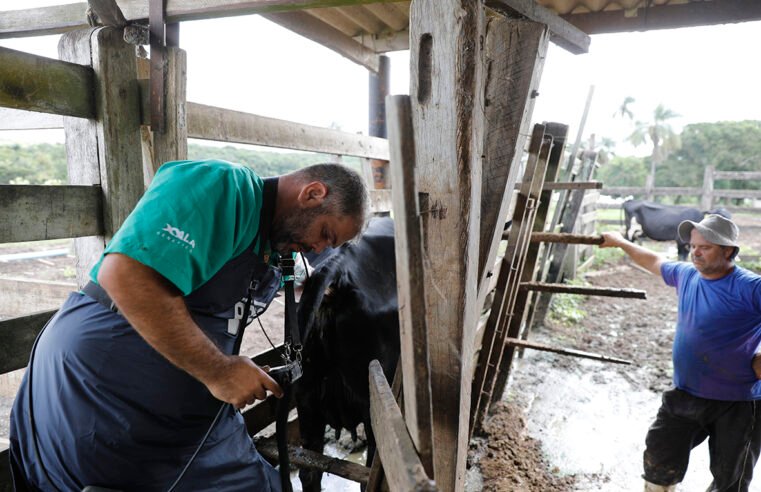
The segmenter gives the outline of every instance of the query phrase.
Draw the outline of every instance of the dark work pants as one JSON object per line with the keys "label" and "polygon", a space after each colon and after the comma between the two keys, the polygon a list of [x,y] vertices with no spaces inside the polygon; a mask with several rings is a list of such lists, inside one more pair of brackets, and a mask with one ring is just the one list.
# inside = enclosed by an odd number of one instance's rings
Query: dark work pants
{"label": "dark work pants", "polygon": [[681,482],[686,472],[691,450],[708,438],[710,458],[710,469],[714,479],[708,491],[713,492],[735,491],[747,492],[761,447],[761,401],[747,401],[731,402],[705,399],[693,396],[681,390],[675,389],[664,392],[656,419],[648,431],[644,456],[644,479],[657,485],[671,485]]}

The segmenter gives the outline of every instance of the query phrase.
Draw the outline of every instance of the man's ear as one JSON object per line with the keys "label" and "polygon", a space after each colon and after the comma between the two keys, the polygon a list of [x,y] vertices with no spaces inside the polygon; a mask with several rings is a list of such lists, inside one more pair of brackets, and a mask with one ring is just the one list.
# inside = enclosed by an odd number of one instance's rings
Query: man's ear
{"label": "man's ear", "polygon": [[303,186],[297,198],[300,205],[305,208],[310,208],[321,205],[328,194],[328,189],[326,185],[319,181],[313,181]]}

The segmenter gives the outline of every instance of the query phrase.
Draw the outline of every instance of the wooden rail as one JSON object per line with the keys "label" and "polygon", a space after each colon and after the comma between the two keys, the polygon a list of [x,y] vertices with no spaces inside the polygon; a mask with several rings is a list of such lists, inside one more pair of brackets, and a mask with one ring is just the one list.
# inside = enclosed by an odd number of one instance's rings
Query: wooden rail
{"label": "wooden rail", "polygon": [[428,478],[409,435],[402,415],[380,364],[376,359],[369,364],[370,408],[372,426],[375,431],[378,452],[382,461],[386,477],[391,490],[398,491],[409,491],[432,492],[438,490],[436,484]]}
{"label": "wooden rail", "polygon": [[525,282],[521,284],[521,288],[526,290],[546,292],[573,294],[590,295],[608,297],[646,299],[646,292],[638,289],[618,288],[587,287],[537,282]]}
{"label": "wooden rail", "polygon": [[[603,183],[596,181],[589,181],[587,182],[546,182],[544,186],[543,190],[553,191],[562,190],[586,190],[603,189]],[[514,189],[520,189],[520,184],[516,184]]]}
{"label": "wooden rail", "polygon": [[575,357],[584,358],[606,362],[628,365],[632,364],[631,360],[602,355],[574,349],[561,348],[533,342],[529,342],[518,338],[508,337],[506,340],[506,344],[517,347],[555,353],[562,355],[567,355]]}
{"label": "wooden rail", "polygon": [[598,235],[588,235],[564,233],[556,233],[534,232],[531,236],[531,242],[544,242],[555,243],[578,244],[582,244],[597,245],[602,244],[604,240],[602,236]]}
{"label": "wooden rail", "polygon": [[26,367],[34,341],[43,327],[57,311],[50,310],[4,320],[0,322],[0,374],[2,374]]}

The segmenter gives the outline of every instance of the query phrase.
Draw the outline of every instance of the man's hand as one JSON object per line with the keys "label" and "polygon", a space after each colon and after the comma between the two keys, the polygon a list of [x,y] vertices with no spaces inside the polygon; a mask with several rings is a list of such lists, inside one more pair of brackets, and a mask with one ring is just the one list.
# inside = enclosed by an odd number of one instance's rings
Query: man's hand
{"label": "man's hand", "polygon": [[757,378],[757,379],[761,379],[761,353],[756,353],[758,354],[755,354],[752,360],[752,368]]}
{"label": "man's hand", "polygon": [[250,358],[241,356],[229,356],[224,366],[219,368],[213,378],[203,382],[217,399],[230,403],[237,408],[242,408],[253,403],[257,400],[265,400],[267,389],[279,398],[283,396],[283,390],[272,378],[268,376],[266,371],[252,362]]}
{"label": "man's hand", "polygon": [[601,235],[605,241],[598,246],[601,248],[620,247],[629,242],[618,232],[603,232]]}

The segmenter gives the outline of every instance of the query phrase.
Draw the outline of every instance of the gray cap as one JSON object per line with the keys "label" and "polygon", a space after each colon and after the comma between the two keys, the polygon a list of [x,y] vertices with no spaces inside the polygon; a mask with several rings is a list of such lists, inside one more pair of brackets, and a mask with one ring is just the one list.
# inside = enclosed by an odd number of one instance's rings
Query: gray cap
{"label": "gray cap", "polygon": [[686,243],[690,242],[691,230],[696,229],[709,242],[717,245],[739,247],[737,241],[739,234],[739,230],[736,224],[732,221],[719,215],[713,214],[708,214],[698,223],[687,220],[680,223],[678,227],[678,234],[680,239]]}

